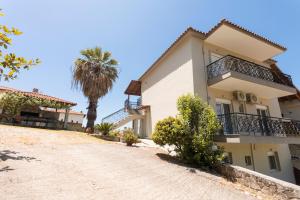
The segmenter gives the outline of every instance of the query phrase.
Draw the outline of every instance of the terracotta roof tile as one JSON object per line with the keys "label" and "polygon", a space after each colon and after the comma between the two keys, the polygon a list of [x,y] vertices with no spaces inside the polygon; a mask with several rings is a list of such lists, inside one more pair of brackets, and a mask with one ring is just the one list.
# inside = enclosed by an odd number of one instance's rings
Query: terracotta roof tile
{"label": "terracotta roof tile", "polygon": [[77,105],[76,103],[62,99],[55,97],[51,96],[36,92],[29,92],[16,89],[8,87],[2,86],[0,86],[0,91],[9,92],[14,92],[21,93],[25,95],[35,97],[49,100],[54,101],[61,103],[67,104],[71,106],[73,106]]}

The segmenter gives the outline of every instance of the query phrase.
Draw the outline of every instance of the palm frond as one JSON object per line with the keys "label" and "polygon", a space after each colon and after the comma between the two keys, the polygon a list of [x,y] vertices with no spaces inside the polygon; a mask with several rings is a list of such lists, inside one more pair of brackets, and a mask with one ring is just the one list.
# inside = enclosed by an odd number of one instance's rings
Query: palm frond
{"label": "palm frond", "polygon": [[79,58],[75,61],[73,69],[73,76],[72,87],[77,89],[81,89],[86,97],[90,99],[97,99],[102,97],[108,93],[112,88],[114,83],[118,77],[118,70],[116,67],[118,63],[116,60],[111,58],[111,53],[107,52],[102,53],[101,48],[97,47],[92,49],[86,49],[81,51],[82,58]]}

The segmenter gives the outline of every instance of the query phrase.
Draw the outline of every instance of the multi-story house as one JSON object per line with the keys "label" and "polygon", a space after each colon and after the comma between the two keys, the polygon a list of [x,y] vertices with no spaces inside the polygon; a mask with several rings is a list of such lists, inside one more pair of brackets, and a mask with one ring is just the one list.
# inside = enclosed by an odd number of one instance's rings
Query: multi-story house
{"label": "multi-story house", "polygon": [[[198,31],[189,27],[154,63],[138,80],[131,81],[124,94],[129,95],[124,108],[103,119],[103,121],[114,122],[120,126],[132,120],[134,130],[142,137],[150,138],[156,123],[163,118],[177,115],[176,102],[179,96],[189,93],[199,96],[214,108],[222,125],[222,129],[216,134],[215,141],[226,150],[228,162],[284,180],[291,182],[295,182],[292,168],[291,157],[288,144],[293,143],[300,143],[300,138],[296,137],[300,134],[300,123],[294,120],[282,118],[281,111],[278,98],[296,94],[296,90],[289,75],[283,74],[279,69],[273,57],[284,52],[286,48],[226,20],[223,20],[207,33]],[[139,101],[134,103],[129,100],[130,95],[140,96]]]}

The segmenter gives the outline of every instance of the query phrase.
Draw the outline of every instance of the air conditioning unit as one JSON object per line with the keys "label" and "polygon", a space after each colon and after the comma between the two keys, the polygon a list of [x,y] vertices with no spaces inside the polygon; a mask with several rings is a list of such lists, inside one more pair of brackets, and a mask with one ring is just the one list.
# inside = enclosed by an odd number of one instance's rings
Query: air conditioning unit
{"label": "air conditioning unit", "polygon": [[235,91],[234,93],[233,91],[233,96],[234,96],[236,100],[241,101],[246,101],[246,96],[244,92],[239,91]]}
{"label": "air conditioning unit", "polygon": [[247,102],[253,104],[254,104],[258,103],[258,99],[256,95],[251,93],[247,93],[249,94],[246,94]]}

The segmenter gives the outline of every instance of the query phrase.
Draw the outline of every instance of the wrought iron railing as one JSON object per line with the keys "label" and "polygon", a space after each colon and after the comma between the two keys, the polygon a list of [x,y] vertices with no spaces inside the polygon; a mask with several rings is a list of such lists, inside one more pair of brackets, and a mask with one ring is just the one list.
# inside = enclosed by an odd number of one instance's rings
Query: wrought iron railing
{"label": "wrought iron railing", "polygon": [[135,110],[139,109],[141,106],[141,100],[139,99],[136,100],[138,101],[130,101],[126,100],[124,104],[124,108],[122,108],[115,112],[107,116],[102,119],[102,123],[106,122],[107,123],[116,123],[124,119],[134,112],[135,112],[136,115],[139,112]]}
{"label": "wrought iron railing", "polygon": [[257,115],[248,114],[240,113],[232,113],[228,114],[218,115],[218,118],[221,125],[220,134],[228,135],[231,134],[245,135],[260,136],[279,136],[300,135],[300,121],[296,121],[282,118],[269,117]]}
{"label": "wrought iron railing", "polygon": [[125,109],[131,110],[129,109],[136,109],[140,108],[141,104],[141,99],[139,98],[135,101],[130,101],[127,99],[124,104],[126,105],[124,105]]}
{"label": "wrought iron railing", "polygon": [[122,108],[117,111],[107,116],[102,119],[102,123],[115,123],[122,120],[122,119],[126,119],[125,118],[130,115],[129,114],[126,110],[125,108]]}
{"label": "wrought iron railing", "polygon": [[255,63],[244,60],[230,55],[228,55],[208,65],[207,68],[208,80],[210,80],[214,78],[229,72],[233,71],[253,77],[273,82],[290,86],[293,86],[292,79],[290,75],[284,74],[282,72],[282,77],[280,78],[270,69],[262,66]]}

